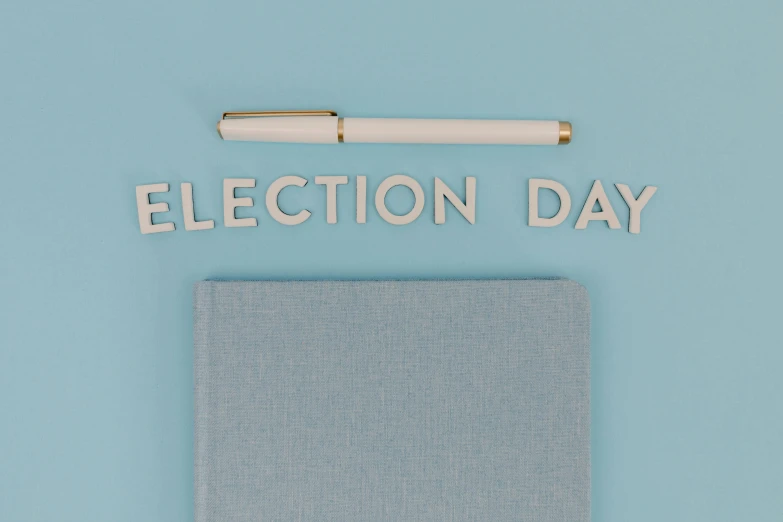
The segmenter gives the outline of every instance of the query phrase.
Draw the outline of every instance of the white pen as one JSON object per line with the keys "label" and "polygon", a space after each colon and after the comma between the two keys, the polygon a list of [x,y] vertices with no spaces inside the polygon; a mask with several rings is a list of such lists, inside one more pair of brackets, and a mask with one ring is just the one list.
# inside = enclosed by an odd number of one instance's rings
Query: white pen
{"label": "white pen", "polygon": [[375,143],[509,145],[551,145],[566,144],[571,141],[572,127],[570,123],[561,121],[442,119],[360,118],[342,118],[332,111],[270,111],[266,112],[226,112],[217,125],[218,134],[225,140],[247,141],[332,144],[337,143]]}

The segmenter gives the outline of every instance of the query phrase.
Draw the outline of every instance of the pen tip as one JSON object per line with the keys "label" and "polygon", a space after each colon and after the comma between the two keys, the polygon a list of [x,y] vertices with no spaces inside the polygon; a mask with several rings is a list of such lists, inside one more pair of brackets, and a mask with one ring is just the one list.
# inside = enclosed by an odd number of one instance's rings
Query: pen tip
{"label": "pen tip", "polygon": [[220,124],[221,126],[221,121],[218,121],[217,126],[217,132],[221,139],[224,139],[222,134],[221,131]]}

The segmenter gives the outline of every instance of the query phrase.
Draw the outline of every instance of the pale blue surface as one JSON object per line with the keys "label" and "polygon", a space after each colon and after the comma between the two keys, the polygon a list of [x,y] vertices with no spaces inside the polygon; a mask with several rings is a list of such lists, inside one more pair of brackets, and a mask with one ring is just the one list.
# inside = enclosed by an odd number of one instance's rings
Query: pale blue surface
{"label": "pale blue surface", "polygon": [[[593,517],[595,521],[779,521],[783,515],[783,393],[781,335],[780,159],[782,4],[774,1],[546,2],[491,1],[430,6],[422,2],[175,2],[5,2],[0,9],[0,97],[2,103],[0,218],[0,516],[3,521],[186,521],[192,519],[192,282],[207,278],[310,278],[563,276],[584,283],[593,307]],[[214,123],[225,109],[332,108],[351,116],[564,118],[575,123],[575,143],[559,148],[262,145],[221,142]],[[352,188],[341,190],[340,225],[325,225],[323,188],[312,185],[283,197],[289,207],[304,203],[315,215],[304,225],[292,228],[273,223],[263,207],[263,188],[280,175],[367,174],[372,189],[387,175],[402,172],[422,181],[429,196],[435,175],[455,186],[466,175],[478,176],[478,223],[471,228],[451,208],[446,226],[433,225],[431,201],[416,224],[394,228],[369,210],[367,225],[352,224]],[[580,208],[594,178],[602,179],[625,227],[628,213],[610,183],[627,182],[637,194],[646,183],[660,186],[644,214],[640,237],[593,223],[587,230],[526,228],[526,182],[535,175],[564,181]],[[167,195],[178,231],[142,237],[137,225],[133,186],[144,183],[193,181],[198,212],[221,221],[221,179],[255,176],[258,228],[185,233],[176,189]]]}

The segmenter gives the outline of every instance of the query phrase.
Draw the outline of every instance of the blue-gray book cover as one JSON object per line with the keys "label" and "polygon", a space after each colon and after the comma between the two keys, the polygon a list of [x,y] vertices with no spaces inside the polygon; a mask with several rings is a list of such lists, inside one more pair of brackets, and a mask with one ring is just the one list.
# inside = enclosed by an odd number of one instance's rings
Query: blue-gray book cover
{"label": "blue-gray book cover", "polygon": [[194,288],[195,474],[195,522],[279,520],[328,521],[468,521],[589,522],[590,518],[590,311],[586,289],[566,279],[543,280],[445,281],[376,281],[198,282]]}

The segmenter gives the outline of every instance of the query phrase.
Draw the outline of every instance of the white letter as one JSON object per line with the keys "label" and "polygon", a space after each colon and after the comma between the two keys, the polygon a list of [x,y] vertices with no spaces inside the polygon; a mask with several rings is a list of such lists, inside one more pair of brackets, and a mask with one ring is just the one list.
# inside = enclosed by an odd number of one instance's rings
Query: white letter
{"label": "white letter", "polygon": [[[620,224],[618,218],[614,212],[610,202],[603,189],[600,180],[596,180],[593,185],[580,215],[576,224],[575,229],[585,229],[589,221],[598,220],[602,220],[606,221],[611,229],[620,229]],[[597,200],[602,210],[598,212],[592,211]]]}
{"label": "white letter", "polygon": [[[570,195],[566,188],[561,184],[555,181],[543,179],[529,179],[529,226],[534,227],[554,227],[562,223],[567,217],[571,208],[571,200]],[[541,188],[550,189],[556,193],[559,199],[560,203],[558,212],[552,218],[543,218],[539,216],[538,202],[539,190]]]}
{"label": "white letter", "polygon": [[356,176],[356,222],[360,224],[366,223],[366,176]]}
{"label": "white letter", "polygon": [[657,187],[652,186],[648,186],[644,188],[638,199],[634,199],[633,195],[628,185],[622,184],[616,184],[616,187],[622,196],[629,208],[629,233],[640,234],[640,215],[642,210],[657,191]]}
{"label": "white letter", "polygon": [[327,189],[326,197],[327,203],[327,224],[333,224],[337,223],[337,211],[336,207],[337,195],[336,191],[337,185],[348,184],[348,176],[315,176],[315,183],[321,185],[326,185]]}
{"label": "white letter", "polygon": [[150,204],[149,197],[150,193],[168,192],[169,188],[168,183],[160,183],[158,184],[142,185],[136,187],[136,197],[137,207],[140,229],[142,234],[146,234],[162,232],[175,231],[175,224],[171,222],[156,224],[152,224],[152,214],[160,212],[169,212],[169,207],[167,202],[159,202],[154,204]]}
{"label": "white letter", "polygon": [[[421,187],[415,180],[408,176],[402,175],[392,175],[383,181],[376,192],[375,201],[376,208],[381,217],[390,224],[399,225],[406,225],[418,218],[422,211],[424,206],[424,193]],[[413,193],[415,198],[415,202],[411,211],[404,215],[399,216],[391,213],[385,206],[385,197],[388,191],[392,188],[400,185],[408,187]]]}
{"label": "white letter", "polygon": [[466,177],[465,182],[465,205],[457,196],[443,181],[436,177],[434,186],[435,198],[435,224],[444,224],[446,220],[445,207],[445,198],[447,198],[466,220],[471,224],[475,224],[475,201],[476,177]]}
{"label": "white letter", "polygon": [[266,197],[266,207],[271,216],[278,222],[282,224],[291,226],[300,224],[307,220],[311,214],[308,210],[302,210],[298,213],[294,215],[288,215],[280,210],[278,200],[279,194],[284,187],[291,186],[303,187],[307,184],[307,180],[298,176],[283,176],[274,181],[267,190]]}
{"label": "white letter", "polygon": [[235,216],[235,208],[240,207],[253,207],[253,199],[249,197],[235,198],[235,188],[255,188],[255,179],[238,179],[230,178],[224,180],[223,188],[224,208],[224,223],[226,227],[253,227],[257,226],[257,218],[243,218],[237,219]]}
{"label": "white letter", "polygon": [[214,228],[214,220],[207,220],[199,222],[195,220],[194,211],[194,207],[191,183],[181,183],[181,193],[183,213],[186,231],[201,230],[205,230]]}

